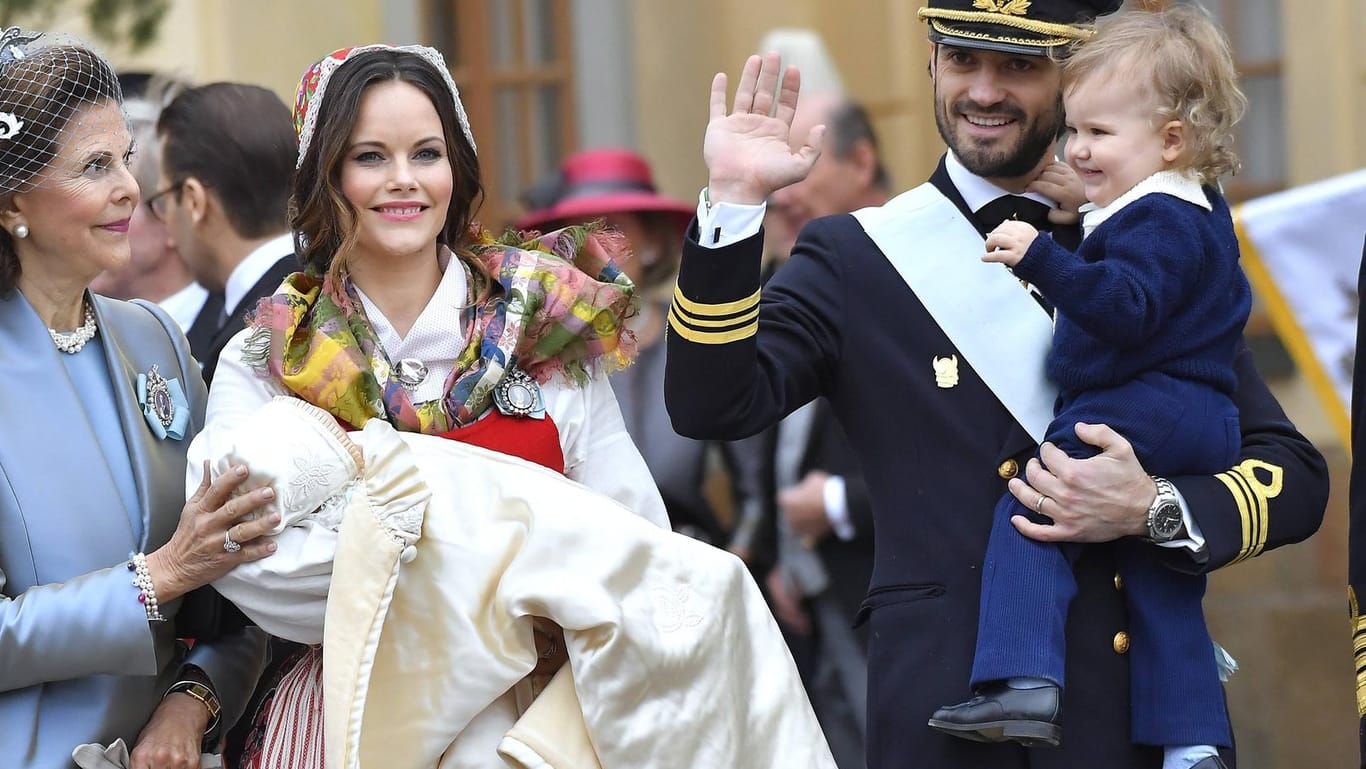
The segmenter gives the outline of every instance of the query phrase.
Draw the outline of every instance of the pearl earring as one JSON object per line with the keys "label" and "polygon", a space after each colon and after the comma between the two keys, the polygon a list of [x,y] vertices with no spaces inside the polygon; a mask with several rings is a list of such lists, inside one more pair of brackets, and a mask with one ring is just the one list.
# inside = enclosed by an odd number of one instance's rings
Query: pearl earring
{"label": "pearl earring", "polygon": [[14,228],[13,235],[19,239],[23,239],[27,237],[30,231],[28,226],[24,224],[19,224]]}

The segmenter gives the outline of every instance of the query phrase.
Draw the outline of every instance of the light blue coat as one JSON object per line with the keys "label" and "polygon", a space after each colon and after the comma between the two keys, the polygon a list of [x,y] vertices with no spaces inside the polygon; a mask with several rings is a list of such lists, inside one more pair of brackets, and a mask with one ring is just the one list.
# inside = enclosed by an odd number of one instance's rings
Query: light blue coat
{"label": "light blue coat", "polygon": [[[85,742],[107,743],[121,736],[130,747],[184,662],[196,664],[210,676],[224,707],[225,724],[239,716],[264,661],[264,637],[253,629],[197,645],[186,655],[175,639],[174,622],[148,623],[126,564],[130,551],[151,552],[171,538],[184,503],[186,447],[203,424],[206,390],[183,335],[165,313],[151,304],[92,298],[126,447],[129,466],[116,465],[124,456],[108,457],[46,328],[25,298],[17,291],[0,297],[0,767],[7,769],[69,769],[71,749]],[[192,421],[183,440],[156,439],[142,414],[136,395],[136,378],[155,364],[165,378],[178,378],[191,405]],[[114,478],[132,469],[144,534],[138,542]],[[162,606],[162,613],[173,618],[180,601]]]}

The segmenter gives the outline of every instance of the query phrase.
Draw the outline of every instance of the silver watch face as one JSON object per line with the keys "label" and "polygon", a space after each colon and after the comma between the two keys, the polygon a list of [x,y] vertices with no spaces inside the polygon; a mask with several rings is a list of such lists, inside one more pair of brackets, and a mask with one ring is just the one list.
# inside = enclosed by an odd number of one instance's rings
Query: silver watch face
{"label": "silver watch face", "polygon": [[1163,502],[1156,510],[1150,523],[1150,537],[1157,541],[1168,541],[1174,538],[1183,525],[1183,518],[1180,506],[1177,502]]}

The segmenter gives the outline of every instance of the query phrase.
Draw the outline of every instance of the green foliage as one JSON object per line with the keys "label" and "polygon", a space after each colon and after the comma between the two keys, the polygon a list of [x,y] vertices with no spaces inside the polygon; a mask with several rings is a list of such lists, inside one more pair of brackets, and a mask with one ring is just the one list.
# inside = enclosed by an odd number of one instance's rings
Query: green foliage
{"label": "green foliage", "polygon": [[[93,36],[106,43],[126,44],[133,51],[141,50],[155,40],[162,20],[169,7],[169,0],[81,0],[86,18]],[[71,0],[0,0],[0,28],[18,24],[27,28],[42,29],[48,26],[57,12]]]}

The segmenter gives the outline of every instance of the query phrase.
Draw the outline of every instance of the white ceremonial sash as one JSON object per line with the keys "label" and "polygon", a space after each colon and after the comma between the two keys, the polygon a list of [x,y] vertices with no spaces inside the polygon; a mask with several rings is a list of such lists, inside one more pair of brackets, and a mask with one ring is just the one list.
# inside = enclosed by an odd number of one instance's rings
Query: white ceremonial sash
{"label": "white ceremonial sash", "polygon": [[[853,214],[964,358],[969,362],[995,396],[1036,442],[1042,442],[1052,418],[1058,389],[1045,375],[1045,359],[1051,344],[1053,324],[1027,290],[1002,265],[982,262],[979,256],[985,252],[984,240],[948,198],[928,182],[900,195],[881,207],[865,208]],[[924,366],[927,377],[933,375],[928,359]]]}

